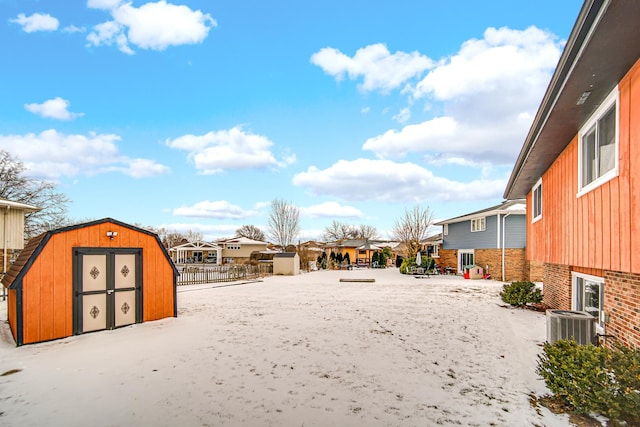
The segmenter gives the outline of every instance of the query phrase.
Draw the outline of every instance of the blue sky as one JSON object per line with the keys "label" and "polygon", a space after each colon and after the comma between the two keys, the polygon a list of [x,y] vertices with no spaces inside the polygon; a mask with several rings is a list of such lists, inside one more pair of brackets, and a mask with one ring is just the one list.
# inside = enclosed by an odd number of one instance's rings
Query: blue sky
{"label": "blue sky", "polygon": [[303,2],[296,0],[266,1],[163,0],[158,2],[106,0],[0,0],[0,146],[24,162],[31,176],[54,181],[71,200],[69,215],[78,220],[112,217],[125,222],[179,230],[201,231],[207,240],[230,236],[244,223],[266,228],[270,201],[281,197],[300,208],[302,240],[318,238],[332,221],[375,226],[383,239],[406,209],[418,204],[431,209],[436,219],[445,219],[500,203],[506,182],[582,2],[575,0],[502,1],[370,0]]}

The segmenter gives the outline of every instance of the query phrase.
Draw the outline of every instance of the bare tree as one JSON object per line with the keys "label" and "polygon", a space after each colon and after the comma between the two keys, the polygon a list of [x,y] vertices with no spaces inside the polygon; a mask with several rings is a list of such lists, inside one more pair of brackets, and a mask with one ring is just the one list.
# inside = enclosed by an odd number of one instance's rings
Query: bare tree
{"label": "bare tree", "polygon": [[351,239],[355,237],[357,230],[351,225],[334,220],[333,220],[331,224],[324,229],[323,238],[328,241],[336,240]]}
{"label": "bare tree", "polygon": [[264,232],[256,226],[252,225],[243,225],[236,230],[236,236],[243,237],[254,240],[260,241],[264,241],[266,240]]}
{"label": "bare tree", "polygon": [[203,234],[200,232],[196,232],[192,230],[188,230],[187,232],[181,232],[173,230],[168,230],[165,228],[158,228],[151,226],[141,226],[139,227],[150,231],[156,233],[165,247],[170,248],[181,244],[203,240]]}
{"label": "bare tree", "polygon": [[358,226],[355,226],[334,220],[329,226],[325,227],[323,238],[326,240],[360,239],[366,240],[369,239],[376,239],[378,235],[377,229],[373,226],[362,224]]}
{"label": "bare tree", "polygon": [[370,240],[377,239],[378,237],[378,233],[377,229],[373,226],[362,224],[358,226],[357,231],[357,237],[355,238],[366,240]]}
{"label": "bare tree", "polygon": [[25,214],[25,238],[27,239],[49,230],[62,226],[70,225],[71,223],[67,216],[67,206],[70,201],[65,194],[57,192],[54,184],[50,182],[27,177],[24,173],[27,169],[22,162],[4,150],[0,150],[0,198],[39,207],[41,211]]}
{"label": "bare tree", "polygon": [[430,227],[433,223],[433,214],[428,207],[424,207],[417,205],[410,209],[406,209],[404,215],[395,221],[392,233],[395,239],[403,243],[407,249],[408,256],[412,256],[416,255],[420,247],[420,242],[424,240],[428,237],[428,232]]}
{"label": "bare tree", "polygon": [[271,210],[268,221],[269,235],[273,240],[277,244],[284,248],[293,244],[300,231],[299,210],[296,206],[281,199],[274,199],[271,203]]}

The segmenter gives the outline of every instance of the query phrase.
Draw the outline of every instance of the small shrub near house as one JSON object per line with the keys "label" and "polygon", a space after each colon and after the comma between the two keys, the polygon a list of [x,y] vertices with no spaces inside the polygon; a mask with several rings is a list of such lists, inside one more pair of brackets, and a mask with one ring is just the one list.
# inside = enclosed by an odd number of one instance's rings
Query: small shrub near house
{"label": "small shrub near house", "polygon": [[621,345],[611,348],[595,346],[590,344],[585,346],[579,345],[574,340],[560,340],[550,344],[545,342],[543,354],[538,356],[537,372],[544,380],[547,386],[556,398],[575,412],[581,414],[595,413],[609,418],[608,425],[617,426],[640,426],[640,350],[627,348]]}
{"label": "small shrub near house", "polygon": [[510,284],[503,286],[503,289],[500,293],[501,298],[506,303],[518,307],[524,307],[528,304],[534,304],[542,302],[543,296],[541,290],[535,286],[534,282],[513,282]]}
{"label": "small shrub near house", "polygon": [[404,258],[399,268],[401,274],[410,274],[412,268],[417,267],[421,267],[427,270],[433,266],[433,259],[430,257],[425,257],[423,256],[421,260],[421,265],[416,265],[416,257]]}

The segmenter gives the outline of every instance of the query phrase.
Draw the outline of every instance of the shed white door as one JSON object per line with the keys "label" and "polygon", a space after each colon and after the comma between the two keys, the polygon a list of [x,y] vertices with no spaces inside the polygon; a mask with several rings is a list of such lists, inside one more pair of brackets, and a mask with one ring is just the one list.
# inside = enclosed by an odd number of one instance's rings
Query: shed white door
{"label": "shed white door", "polygon": [[115,254],[115,261],[114,288],[115,294],[115,327],[118,327],[135,323],[136,319],[136,294],[135,290],[136,284],[136,266],[134,254]]}
{"label": "shed white door", "polygon": [[74,325],[75,333],[81,333],[124,326],[141,321],[141,305],[139,300],[141,292],[141,275],[138,270],[140,253],[118,253],[113,250],[105,253],[94,253],[98,250],[93,249],[88,253],[76,252],[74,261],[79,272],[74,283],[76,297],[74,301],[75,307],[74,311],[76,318]]}
{"label": "shed white door", "polygon": [[107,280],[106,255],[84,255],[82,264],[83,268],[82,279],[83,332],[106,329],[107,325]]}

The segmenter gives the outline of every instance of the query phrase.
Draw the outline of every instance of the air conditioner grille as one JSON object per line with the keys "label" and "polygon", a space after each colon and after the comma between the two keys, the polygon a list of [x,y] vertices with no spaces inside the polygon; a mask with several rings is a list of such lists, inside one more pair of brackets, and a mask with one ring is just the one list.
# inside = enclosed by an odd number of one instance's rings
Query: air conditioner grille
{"label": "air conditioner grille", "polygon": [[581,311],[555,310],[547,310],[547,341],[550,343],[563,339],[574,339],[578,344],[585,345],[596,342],[596,336],[595,319],[591,314]]}

